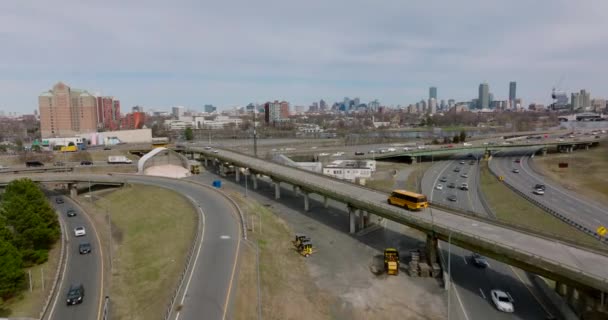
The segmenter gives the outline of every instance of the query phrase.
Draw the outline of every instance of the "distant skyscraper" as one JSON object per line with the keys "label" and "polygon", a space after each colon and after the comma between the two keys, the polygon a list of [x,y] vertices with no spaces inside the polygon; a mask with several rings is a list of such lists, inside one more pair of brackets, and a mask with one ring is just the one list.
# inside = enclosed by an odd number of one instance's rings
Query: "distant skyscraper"
{"label": "distant skyscraper", "polygon": [[429,90],[429,99],[433,99],[433,97],[436,101],[437,99],[437,88],[435,87],[430,87]]}
{"label": "distant skyscraper", "polygon": [[509,84],[509,100],[511,101],[515,101],[516,97],[516,83],[515,81],[511,81]]}
{"label": "distant skyscraper", "polygon": [[453,99],[449,99],[448,102],[448,108],[450,108],[454,106],[455,104],[455,100]]}
{"label": "distant skyscraper", "polygon": [[179,117],[183,115],[184,111],[184,107],[182,106],[178,106],[176,107],[172,107],[172,114],[175,119],[179,119]]}
{"label": "distant skyscraper", "polygon": [[580,94],[576,92],[571,94],[571,110],[574,111],[581,107],[580,100]]}
{"label": "distant skyscraper", "polygon": [[327,108],[327,104],[322,98],[319,103],[319,106],[320,110],[325,111]]}
{"label": "distant skyscraper", "polygon": [[483,83],[479,85],[478,106],[478,108],[485,109],[489,108],[489,86],[487,83]]}
{"label": "distant skyscraper", "polygon": [[427,113],[432,114],[436,113],[437,106],[437,102],[435,98],[430,98],[428,102],[428,104]]}
{"label": "distant skyscraper", "polygon": [[204,112],[208,113],[212,113],[216,111],[217,110],[216,107],[211,104],[207,104],[205,105],[204,106]]}
{"label": "distant skyscraper", "polygon": [[582,108],[586,108],[591,107],[591,104],[590,93],[585,90],[586,89],[581,89],[580,92],[580,103]]}
{"label": "distant skyscraper", "polygon": [[489,92],[491,93],[488,94],[489,104],[491,107],[493,100],[494,102],[494,97],[493,93]]}

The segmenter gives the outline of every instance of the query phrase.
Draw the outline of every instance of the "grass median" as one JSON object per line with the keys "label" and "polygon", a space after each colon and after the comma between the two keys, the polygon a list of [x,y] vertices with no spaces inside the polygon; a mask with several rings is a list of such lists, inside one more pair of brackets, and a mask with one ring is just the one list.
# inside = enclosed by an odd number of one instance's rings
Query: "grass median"
{"label": "grass median", "polygon": [[105,228],[97,227],[103,242],[109,241],[106,211],[111,218],[113,271],[110,282],[110,292],[112,304],[112,319],[156,319],[165,312],[172,294],[177,287],[179,278],[185,266],[188,253],[195,235],[198,214],[187,199],[177,193],[167,189],[157,187],[140,185],[131,185],[111,192],[104,192],[100,199],[96,200],[92,209],[88,200],[81,201],[86,210],[95,216],[94,220],[97,226],[105,226]]}
{"label": "grass median", "polygon": [[[306,259],[298,254],[291,242],[294,234],[285,221],[275,215],[270,209],[250,198],[245,198],[237,192],[230,192],[230,197],[234,199],[242,209],[249,228],[248,237],[251,242],[256,243],[259,249],[259,266],[261,301],[262,305],[261,312],[263,319],[277,320],[288,319],[306,319],[313,320],[330,319],[330,299],[316,287],[306,265]],[[244,245],[240,258],[234,313],[234,319],[256,319],[258,312],[258,271],[256,261],[256,249],[249,242]]]}
{"label": "grass median", "polygon": [[510,189],[504,183],[499,181],[489,170],[487,162],[482,162],[480,178],[481,187],[485,198],[498,220],[508,223],[546,232],[575,241],[587,246],[601,248],[606,248],[598,240],[561,221],[520,196]]}

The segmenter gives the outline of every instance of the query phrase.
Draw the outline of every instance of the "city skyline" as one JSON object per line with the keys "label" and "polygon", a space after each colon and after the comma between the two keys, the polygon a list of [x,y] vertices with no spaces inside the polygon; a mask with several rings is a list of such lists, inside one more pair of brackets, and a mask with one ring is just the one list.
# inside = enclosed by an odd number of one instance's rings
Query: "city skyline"
{"label": "city skyline", "polygon": [[[438,88],[438,99],[470,100],[476,97],[479,83],[487,81],[496,100],[508,100],[509,81],[517,81],[517,97],[529,102],[549,104],[553,86],[568,92],[586,88],[596,96],[605,97],[608,80],[603,75],[603,53],[607,48],[608,24],[601,16],[608,8],[608,3],[601,1],[578,3],[541,1],[532,4],[524,1],[488,4],[482,1],[406,4],[400,1],[389,1],[378,4],[354,4],[346,1],[324,2],[256,4],[245,2],[240,5],[183,1],[178,5],[154,1],[144,10],[138,5],[107,0],[103,5],[59,0],[51,7],[31,1],[0,4],[0,27],[11,32],[3,33],[3,61],[0,65],[0,109],[9,112],[29,113],[36,108],[38,95],[58,80],[103,95],[111,94],[119,97],[125,109],[137,105],[153,108],[180,105],[199,108],[209,103],[219,107],[244,106],[251,102],[262,103],[276,99],[289,101],[293,105],[309,106],[314,100],[339,101],[345,96],[360,97],[362,101],[378,100],[387,105],[406,105],[427,97],[430,85]],[[113,23],[107,24],[103,16],[113,16]],[[504,12],[512,12],[519,17],[513,20]],[[84,50],[99,47],[102,42],[104,50]],[[350,17],[336,22],[338,16]]]}

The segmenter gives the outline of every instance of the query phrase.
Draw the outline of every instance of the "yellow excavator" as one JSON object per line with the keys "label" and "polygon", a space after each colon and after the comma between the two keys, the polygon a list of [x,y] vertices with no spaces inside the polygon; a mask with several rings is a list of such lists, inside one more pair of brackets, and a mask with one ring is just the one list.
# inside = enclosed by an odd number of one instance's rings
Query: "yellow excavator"
{"label": "yellow excavator", "polygon": [[313,248],[312,243],[310,238],[305,235],[301,234],[296,234],[295,239],[293,242],[294,245],[300,254],[306,257],[310,256],[313,252]]}
{"label": "yellow excavator", "polygon": [[384,263],[385,271],[390,275],[398,275],[399,269],[399,253],[397,249],[393,248],[386,248],[384,251]]}

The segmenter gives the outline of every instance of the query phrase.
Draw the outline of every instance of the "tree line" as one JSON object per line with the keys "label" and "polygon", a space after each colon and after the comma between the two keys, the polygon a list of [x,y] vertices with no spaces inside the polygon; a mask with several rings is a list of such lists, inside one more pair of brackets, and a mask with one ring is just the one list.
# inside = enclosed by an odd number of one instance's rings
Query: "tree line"
{"label": "tree line", "polygon": [[60,237],[60,227],[57,215],[49,203],[45,195],[35,183],[29,179],[19,179],[9,183],[0,199],[0,299],[5,300],[12,297],[25,287],[25,275],[24,268],[43,263],[48,260],[48,252]]}

